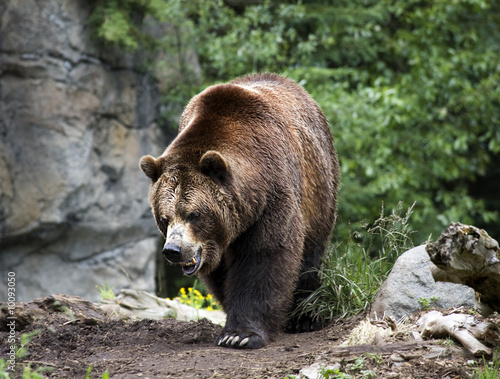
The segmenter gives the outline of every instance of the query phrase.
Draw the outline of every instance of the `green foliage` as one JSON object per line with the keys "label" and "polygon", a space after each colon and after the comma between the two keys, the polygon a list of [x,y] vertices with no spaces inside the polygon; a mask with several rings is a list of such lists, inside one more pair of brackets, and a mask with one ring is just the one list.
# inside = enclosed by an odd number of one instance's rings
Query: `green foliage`
{"label": "green foliage", "polygon": [[120,46],[128,51],[135,51],[139,46],[144,45],[148,47],[152,47],[156,45],[156,40],[151,36],[142,32],[140,25],[143,15],[148,14],[154,14],[165,5],[163,1],[135,0],[110,0],[97,2],[89,19],[88,22],[93,27],[94,35],[108,44]]}
{"label": "green foliage", "polygon": [[311,35],[311,39],[300,34],[301,25],[305,18],[306,7],[297,2],[289,4],[282,2],[278,4],[264,1],[259,4],[248,6],[241,10],[230,8],[220,1],[209,2],[199,1],[199,26],[205,32],[199,36],[197,49],[202,65],[207,68],[205,72],[207,76],[220,80],[228,80],[244,73],[264,71],[263,70],[280,72],[287,67],[301,65],[307,62],[315,48],[315,37]]}
{"label": "green foliage", "polygon": [[368,369],[364,369],[366,365],[366,358],[362,356],[355,359],[353,363],[345,365],[345,362],[343,362],[341,367],[338,366],[322,367],[318,374],[318,378],[323,378],[327,379],[332,378],[340,379],[361,378],[375,378],[377,374],[373,371]]}
{"label": "green foliage", "polygon": [[360,373],[362,378],[368,378],[372,379],[377,377],[377,375],[374,371],[370,370],[361,370]]}
{"label": "green foliage", "polygon": [[496,351],[491,361],[489,362],[483,357],[483,362],[484,366],[483,370],[477,369],[474,372],[472,376],[473,379],[500,379],[500,358],[499,353],[500,352]]}
{"label": "green foliage", "polygon": [[345,379],[350,379],[353,377],[350,375],[346,374],[342,372],[338,369],[331,369],[324,367],[323,366],[318,374],[319,379],[320,378],[328,379],[332,378]]}
{"label": "green foliage", "polygon": [[401,204],[389,215],[384,215],[383,209],[379,217],[371,227],[366,226],[364,230],[350,233],[351,238],[346,242],[342,242],[328,252],[323,263],[323,267],[319,273],[322,285],[307,297],[300,305],[297,312],[311,315],[326,321],[341,317],[346,317],[362,312],[371,304],[378,290],[386,278],[394,262],[400,254],[413,246],[410,236],[412,232],[407,225],[413,210],[411,206],[403,216],[402,214],[402,205]]}
{"label": "green foliage", "polygon": [[419,298],[418,301],[422,306],[423,311],[424,310],[428,310],[433,302],[435,302],[440,299],[439,298],[435,296],[434,296],[429,299],[427,298]]}
{"label": "green foliage", "polygon": [[[377,199],[383,199],[388,207],[394,207],[393,198],[408,203],[417,201],[414,224],[421,232],[421,240],[432,232],[437,234],[452,220],[473,223],[475,219],[493,220],[498,218],[498,213],[485,210],[484,202],[469,195],[471,185],[478,176],[486,174],[492,157],[499,152],[500,133],[498,129],[500,93],[498,83],[500,69],[497,58],[500,46],[494,41],[500,37],[497,2],[443,0],[427,3],[381,1],[369,2],[365,13],[356,14],[360,23],[348,19],[343,23],[329,22],[330,31],[338,36],[337,48],[342,48],[344,39],[353,47],[343,56],[333,55],[333,60],[316,69],[298,68],[293,73],[298,79],[306,81],[305,85],[320,103],[331,122],[342,164],[343,184],[340,212],[344,220],[361,219],[376,211]],[[360,8],[360,2],[355,1],[346,6],[345,13]]]}
{"label": "green foliage", "polygon": [[53,367],[39,367],[33,370],[30,363],[29,364],[23,367],[22,379],[46,379],[45,372],[49,372],[53,370]]}
{"label": "green foliage", "polygon": [[96,286],[99,292],[99,294],[102,300],[111,300],[115,298],[116,296],[113,289],[111,288],[109,284],[105,283],[106,284],[98,285]]}
{"label": "green foliage", "polygon": [[9,369],[9,365],[7,361],[3,359],[0,359],[0,379],[10,379]]}
{"label": "green foliage", "polygon": [[[164,108],[168,119],[175,120],[190,97],[205,86],[254,71],[273,71],[286,74],[305,86],[319,103],[330,121],[341,163],[342,181],[339,215],[341,225],[360,220],[375,221],[382,201],[389,208],[395,208],[397,200],[409,204],[416,202],[413,224],[422,242],[432,233],[436,237],[451,220],[492,228],[499,218],[495,164],[500,162],[500,64],[500,3],[492,0],[439,0],[428,2],[396,0],[311,1],[253,2],[249,5],[230,6],[223,1],[141,0],[97,2],[90,20],[100,38],[130,49],[145,46],[156,47],[167,58],[152,69],[162,81],[166,76]],[[146,15],[171,25],[164,37],[155,39],[143,32],[133,15]],[[193,52],[197,56],[202,72],[197,75],[193,69]],[[480,181],[487,188],[480,190],[474,185],[483,178],[490,180]]]}
{"label": "green foliage", "polygon": [[[22,334],[20,340],[20,346],[15,350],[16,372],[18,368],[22,368],[22,379],[45,379],[46,377],[44,373],[52,371],[54,367],[41,366],[34,369],[31,368],[32,362],[25,363],[21,362],[28,356],[28,346],[34,338],[42,332],[39,330],[35,330],[29,333]],[[9,370],[9,363],[3,359],[0,359],[0,379],[11,379],[11,373]],[[18,377],[13,371],[13,377]]]}
{"label": "green foliage", "polygon": [[[92,370],[92,366],[89,366],[87,369],[86,376],[85,374],[85,379],[92,379],[91,374]],[[105,371],[102,376],[101,379],[109,379],[109,375],[108,371]]]}
{"label": "green foliage", "polygon": [[382,354],[372,353],[364,353],[363,355],[378,365],[382,364],[384,361]]}
{"label": "green foliage", "polygon": [[28,353],[28,346],[31,342],[33,338],[41,333],[41,331],[37,329],[29,333],[22,334],[20,340],[20,344],[19,348],[16,349],[16,351],[15,355],[17,360],[21,360],[25,358]]}
{"label": "green foliage", "polygon": [[350,370],[354,372],[361,371],[365,365],[366,363],[366,359],[363,357],[359,357],[355,359],[354,363],[350,366]]}

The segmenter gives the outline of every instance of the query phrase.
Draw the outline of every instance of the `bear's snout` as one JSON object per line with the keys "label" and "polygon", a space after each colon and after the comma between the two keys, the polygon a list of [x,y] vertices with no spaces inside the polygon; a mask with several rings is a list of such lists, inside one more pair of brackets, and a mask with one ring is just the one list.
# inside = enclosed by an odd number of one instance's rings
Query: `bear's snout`
{"label": "bear's snout", "polygon": [[184,223],[177,223],[172,225],[168,229],[166,239],[162,252],[167,261],[173,263],[177,263],[181,265],[184,273],[187,275],[192,275],[196,273],[202,264],[202,252],[203,248],[201,244],[195,241],[189,228]]}
{"label": "bear's snout", "polygon": [[183,260],[182,257],[182,247],[179,245],[172,243],[166,243],[163,248],[162,252],[165,258],[171,262],[174,263],[179,263]]}

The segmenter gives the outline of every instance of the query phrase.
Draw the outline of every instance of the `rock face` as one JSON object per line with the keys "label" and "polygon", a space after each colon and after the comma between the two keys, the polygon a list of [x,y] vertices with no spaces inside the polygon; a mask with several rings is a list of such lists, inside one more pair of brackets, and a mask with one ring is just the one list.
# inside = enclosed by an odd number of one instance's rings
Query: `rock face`
{"label": "rock face", "polygon": [[139,158],[145,154],[159,155],[168,143],[170,136],[157,125],[159,94],[150,77],[137,70],[142,60],[141,53],[125,54],[101,47],[91,39],[86,21],[91,10],[88,2],[83,0],[7,0],[0,3],[0,302],[7,299],[7,272],[14,272],[16,280],[16,301],[25,301],[55,293],[64,293],[94,300],[99,297],[95,286],[107,283],[118,290],[122,287],[154,291],[154,266],[158,235],[147,201],[148,183],[138,166]]}
{"label": "rock face", "polygon": [[391,272],[373,302],[370,313],[381,319],[384,314],[398,319],[423,309],[423,306],[418,299],[426,299],[431,307],[443,308],[456,307],[464,305],[473,308],[475,304],[474,291],[465,285],[441,282],[435,282],[432,276],[430,268],[433,265],[425,249],[425,245],[421,245],[406,252],[398,258]]}

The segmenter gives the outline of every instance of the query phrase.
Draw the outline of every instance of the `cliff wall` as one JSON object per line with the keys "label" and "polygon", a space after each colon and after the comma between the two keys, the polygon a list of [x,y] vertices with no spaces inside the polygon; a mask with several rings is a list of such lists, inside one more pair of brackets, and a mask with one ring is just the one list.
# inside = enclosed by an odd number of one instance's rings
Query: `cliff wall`
{"label": "cliff wall", "polygon": [[98,298],[96,286],[106,283],[117,289],[126,288],[154,290],[155,255],[158,243],[158,235],[147,201],[148,182],[138,167],[139,158],[145,154],[159,155],[168,143],[169,135],[157,124],[160,95],[150,75],[139,70],[144,60],[144,53],[127,54],[101,45],[91,39],[87,19],[91,10],[89,2],[82,0],[7,0],[0,3],[0,301],[6,301],[7,272],[14,272],[16,279],[16,301],[24,301],[54,293],[62,293],[81,296],[94,300]]}

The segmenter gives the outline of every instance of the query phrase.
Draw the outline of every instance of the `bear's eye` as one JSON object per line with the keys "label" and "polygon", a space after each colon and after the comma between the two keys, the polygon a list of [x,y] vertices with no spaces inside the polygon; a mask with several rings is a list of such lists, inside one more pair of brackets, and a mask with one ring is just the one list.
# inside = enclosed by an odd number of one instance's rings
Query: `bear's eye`
{"label": "bear's eye", "polygon": [[169,223],[167,218],[163,217],[160,217],[159,220],[162,228],[165,232],[167,230],[168,226]]}
{"label": "bear's eye", "polygon": [[186,219],[187,222],[194,222],[198,220],[200,216],[200,212],[194,211],[196,212],[193,212],[189,213]]}

